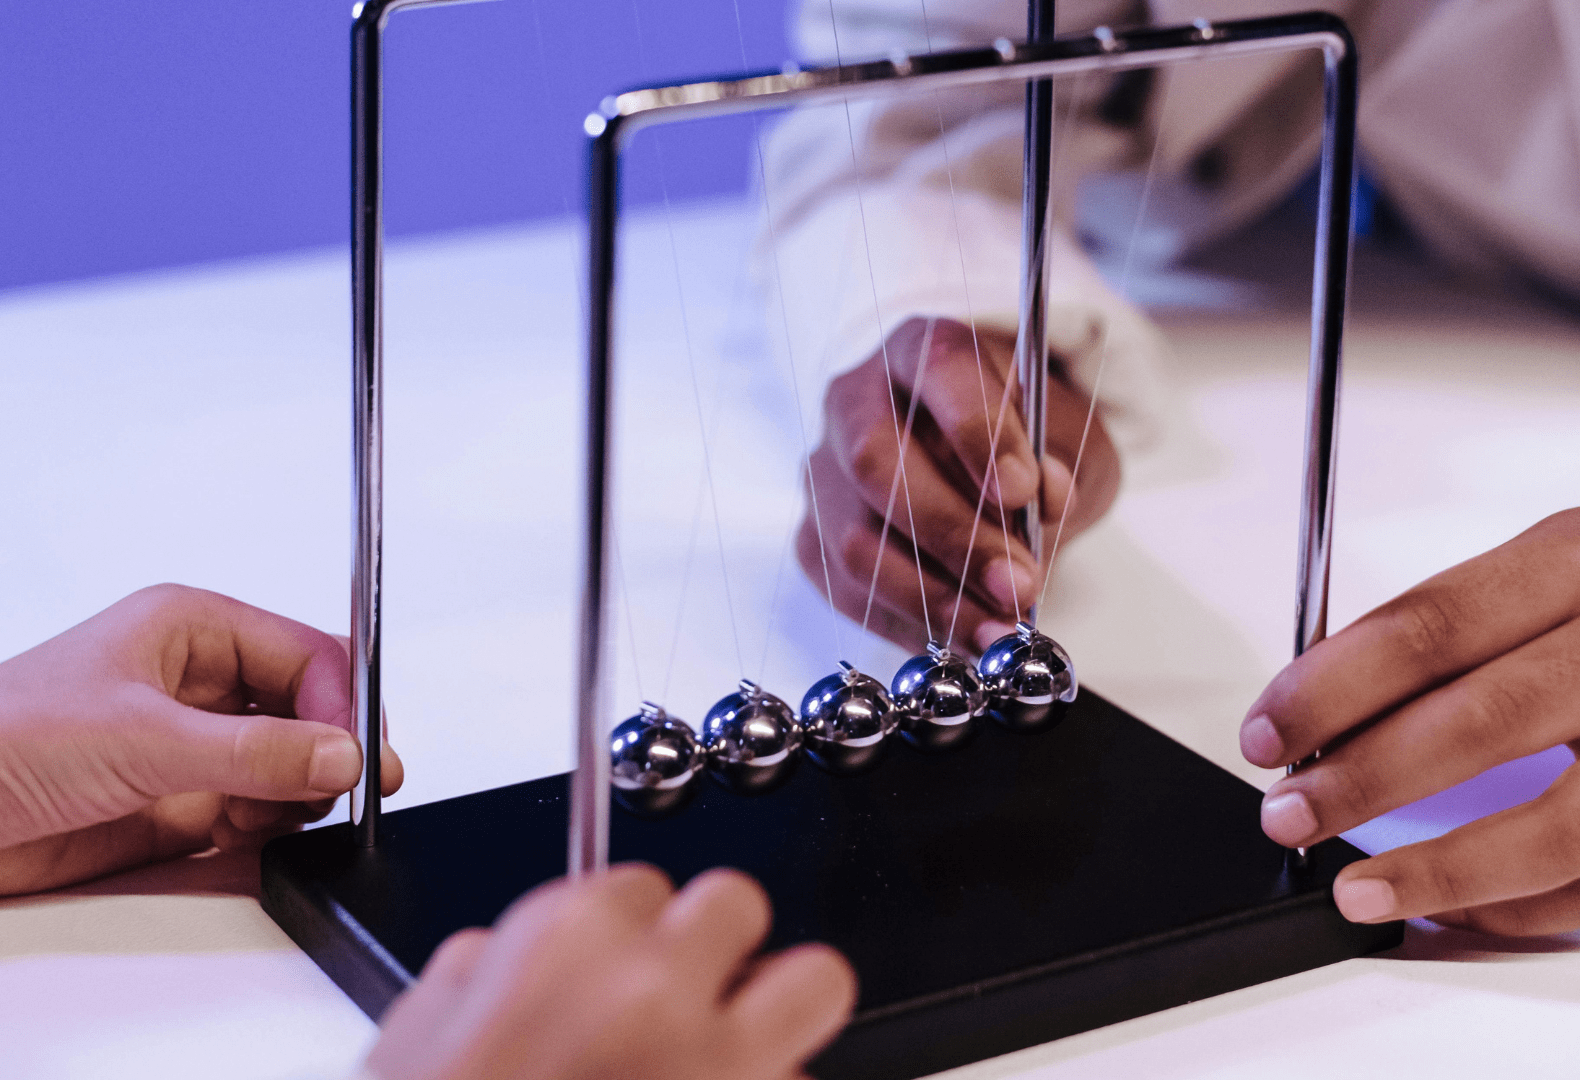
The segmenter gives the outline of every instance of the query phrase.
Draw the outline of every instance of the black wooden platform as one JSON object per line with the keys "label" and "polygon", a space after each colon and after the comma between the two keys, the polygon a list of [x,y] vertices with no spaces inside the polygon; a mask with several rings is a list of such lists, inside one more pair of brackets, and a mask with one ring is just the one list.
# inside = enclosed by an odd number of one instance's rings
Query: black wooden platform
{"label": "black wooden platform", "polygon": [[[810,1070],[824,1080],[903,1080],[1395,945],[1403,927],[1350,925],[1336,912],[1329,890],[1339,868],[1363,855],[1339,839],[1315,847],[1308,871],[1291,874],[1284,851],[1260,833],[1256,789],[1085,690],[1059,725],[1041,733],[1016,735],[986,721],[969,745],[934,757],[897,744],[874,772],[835,778],[806,763],[784,788],[750,799],[707,783],[695,802],[669,819],[642,820],[615,809],[611,858],[655,862],[680,882],[719,864],[747,870],[766,886],[775,904],[774,946],[819,939],[841,948],[858,970],[862,991],[855,1021]],[[263,850],[264,908],[370,1017],[378,1018],[445,936],[464,926],[489,924],[522,891],[565,870],[568,779],[562,775],[387,814],[377,850],[354,848],[346,825],[277,838]]]}

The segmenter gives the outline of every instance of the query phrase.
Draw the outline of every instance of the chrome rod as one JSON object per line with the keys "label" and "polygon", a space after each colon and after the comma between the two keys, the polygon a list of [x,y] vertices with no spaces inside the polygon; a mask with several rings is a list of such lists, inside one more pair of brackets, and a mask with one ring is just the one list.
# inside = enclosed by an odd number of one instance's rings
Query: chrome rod
{"label": "chrome rod", "polygon": [[1306,430],[1307,474],[1300,526],[1300,575],[1296,589],[1297,648],[1309,647],[1325,632],[1336,443],[1336,409],[1350,250],[1351,193],[1343,178],[1353,177],[1357,73],[1353,40],[1342,19],[1320,12],[1164,28],[1146,28],[1033,43],[925,54],[837,67],[782,70],[723,80],[638,89],[607,98],[585,122],[589,145],[589,280],[588,385],[582,593],[576,713],[577,770],[571,784],[570,864],[574,871],[604,866],[608,842],[608,565],[610,517],[613,322],[616,298],[615,256],[619,221],[618,161],[624,143],[641,128],[691,119],[869,97],[904,90],[920,93],[1003,82],[1047,79],[1184,62],[1313,49],[1324,52],[1327,102],[1324,126],[1321,232],[1319,236]]}
{"label": "chrome rod", "polygon": [[[1017,379],[1020,385],[1022,414],[1031,448],[1038,481],[1030,502],[1016,514],[1018,527],[1035,563],[1040,566],[1043,550],[1043,498],[1040,486],[1046,439],[1046,391],[1048,367],[1048,348],[1046,328],[1046,237],[1049,224],[1053,121],[1053,80],[1039,79],[1026,83],[1023,151],[1022,232],[1020,307],[1015,359]],[[1028,44],[1047,45],[1054,40],[1055,0],[1028,0]],[[1035,626],[1038,597],[1033,593],[1020,617]]]}
{"label": "chrome rod", "polygon": [[[1297,657],[1326,637],[1327,628],[1337,457],[1338,410],[1342,369],[1342,348],[1353,247],[1353,204],[1357,175],[1355,144],[1357,116],[1357,59],[1353,48],[1340,55],[1326,54],[1325,115],[1313,281],[1311,354],[1308,366],[1307,409],[1300,531],[1297,559],[1297,605],[1293,652]],[[1295,869],[1305,869],[1309,861],[1306,847],[1296,847],[1290,856]],[[1291,775],[1312,759],[1288,765],[1285,775]]]}
{"label": "chrome rod", "polygon": [[363,772],[351,795],[351,821],[356,842],[365,848],[376,845],[381,807],[380,748],[382,744],[381,646],[382,610],[383,318],[382,313],[383,236],[382,35],[389,17],[397,10],[471,2],[475,0],[366,0],[352,8],[351,106],[352,164],[351,232],[353,333],[352,362],[353,406],[352,473],[351,700],[354,729],[363,747]]}

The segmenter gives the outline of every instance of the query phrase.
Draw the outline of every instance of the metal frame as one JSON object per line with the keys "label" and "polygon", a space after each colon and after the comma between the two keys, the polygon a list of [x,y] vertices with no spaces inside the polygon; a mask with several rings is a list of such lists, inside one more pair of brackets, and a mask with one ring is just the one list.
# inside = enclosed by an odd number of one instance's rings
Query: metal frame
{"label": "metal frame", "polygon": [[352,9],[352,186],[351,231],[353,334],[352,365],[353,390],[351,648],[351,700],[354,729],[363,747],[363,772],[351,795],[351,819],[357,843],[368,848],[376,843],[381,804],[382,697],[381,693],[382,555],[383,316],[382,311],[383,240],[382,34],[390,16],[398,10],[475,2],[479,0],[364,0]]}
{"label": "metal frame", "polygon": [[[589,144],[588,245],[589,318],[587,348],[586,483],[576,722],[577,765],[571,780],[569,868],[572,875],[601,869],[607,864],[610,767],[606,718],[609,714],[608,571],[611,507],[612,354],[621,149],[632,135],[646,127],[684,120],[893,93],[896,88],[930,91],[1272,52],[1320,49],[1325,59],[1325,112],[1307,407],[1305,460],[1296,592],[1295,655],[1323,638],[1326,626],[1342,334],[1349,276],[1358,82],[1355,45],[1343,21],[1324,12],[1116,33],[1104,27],[1087,36],[1020,45],[1000,40],[992,48],[951,51],[816,69],[793,68],[739,78],[639,89],[610,97],[584,122]],[[1021,323],[1041,307],[1039,273],[1034,296],[1022,296]]]}

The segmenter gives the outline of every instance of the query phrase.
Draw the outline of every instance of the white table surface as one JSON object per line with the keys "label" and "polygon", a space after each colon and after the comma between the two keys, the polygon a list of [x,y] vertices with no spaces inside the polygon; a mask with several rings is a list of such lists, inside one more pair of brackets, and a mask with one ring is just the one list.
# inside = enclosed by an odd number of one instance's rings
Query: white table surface
{"label": "white table surface", "polygon": [[[18,652],[143,585],[169,579],[215,589],[332,630],[346,628],[349,407],[344,255],[310,254],[0,295],[0,460],[6,462],[0,530],[0,656]],[[564,770],[568,765],[579,397],[575,231],[556,223],[396,245],[388,282],[387,686],[393,735],[409,767],[397,808]],[[634,223],[621,421],[623,603],[619,700],[658,695],[694,718],[745,669],[794,695],[830,667],[836,648],[828,608],[784,556],[802,451],[785,373],[768,357],[739,268],[751,221],[723,206],[676,211],[676,253],[663,220]],[[1241,776],[1264,785],[1272,776],[1239,760],[1234,736],[1244,708],[1289,647],[1305,315],[1277,281],[1214,294],[1213,281],[1178,277],[1139,282],[1141,292],[1231,296],[1228,310],[1159,312],[1179,354],[1169,370],[1179,408],[1169,454],[1136,470],[1114,514],[1067,550],[1045,618],[1091,685]],[[1334,570],[1334,625],[1580,498],[1580,321],[1450,283],[1384,255],[1362,258],[1348,353]],[[375,1029],[258,909],[255,860],[211,856],[137,871],[60,893],[0,903],[0,1075],[21,1077],[334,1078],[354,1064]],[[1580,1020],[1580,937],[1518,943],[1413,926],[1406,946],[963,1068],[959,1077],[1451,1077],[1575,1075],[1580,1061],[1568,1034]],[[1419,838],[1535,794],[1569,759],[1559,750],[1518,762],[1357,830],[1351,837],[1370,851]],[[698,410],[707,421],[734,620],[727,605],[711,508],[702,491]],[[837,650],[884,674],[902,657],[841,622]],[[698,378],[695,392],[674,301],[678,257]],[[810,417],[821,372],[803,362],[799,380]]]}

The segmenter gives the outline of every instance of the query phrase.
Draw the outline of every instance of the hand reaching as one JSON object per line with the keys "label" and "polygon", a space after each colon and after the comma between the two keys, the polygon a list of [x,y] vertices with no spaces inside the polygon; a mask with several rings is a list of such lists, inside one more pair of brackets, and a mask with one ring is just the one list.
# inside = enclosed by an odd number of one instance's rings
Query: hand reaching
{"label": "hand reaching", "polygon": [[626,865],[589,878],[551,882],[520,899],[492,928],[461,931],[440,947],[415,986],[392,1005],[365,1071],[378,1080],[598,1080],[787,1080],[841,1028],[855,1001],[854,977],[844,959],[826,946],[803,946],[763,958],[755,955],[770,926],[771,912],[760,887],[733,870],[704,873],[676,895],[664,875],[648,866]]}
{"label": "hand reaching", "polygon": [[[323,815],[360,778],[361,752],[350,732],[349,669],[345,647],[328,634],[214,593],[164,584],[137,592],[68,631],[0,665],[0,895],[49,889],[136,865],[210,848],[247,848]],[[386,744],[382,778],[386,795],[400,787],[402,764]]]}
{"label": "hand reaching", "polygon": [[[1322,758],[1271,787],[1262,806],[1267,835],[1289,846],[1308,845],[1477,775],[1498,764],[1563,744],[1580,751],[1580,509],[1552,516],[1504,545],[1431,578],[1316,646],[1285,669],[1263,693],[1240,731],[1246,759],[1265,768],[1288,764],[1323,748]],[[1541,934],[1580,928],[1580,769],[1571,766],[1540,798],[1456,829],[1440,838],[1399,848],[1345,868],[1335,885],[1335,897],[1346,918],[1367,922],[1416,917],[1506,934]]]}
{"label": "hand reaching", "polygon": [[[956,646],[978,651],[1011,629],[1018,613],[1031,604],[1043,578],[1027,547],[1012,533],[1007,545],[1000,510],[1012,515],[1041,490],[1043,520],[1049,524],[1044,556],[1051,556],[1052,530],[1063,511],[1089,410],[1089,398],[1054,376],[1047,383],[1047,451],[1039,477],[1020,416],[1018,389],[1000,410],[1013,361],[1014,337],[1000,330],[972,328],[949,319],[912,319],[892,332],[883,351],[831,382],[825,399],[825,441],[810,454],[807,476],[818,506],[809,506],[796,538],[799,562],[820,590],[831,590],[836,607],[858,622],[864,618],[886,510],[893,499],[893,513],[868,625],[876,632],[918,652],[927,640],[917,568],[918,548],[934,637],[944,638],[953,615],[968,548],[971,564],[955,630]],[[1120,463],[1100,419],[1093,417],[1064,534],[1066,540],[1100,518],[1117,494]],[[919,383],[920,389],[905,467],[909,491],[893,489],[900,453],[894,410],[898,409],[900,434]],[[980,523],[975,520],[983,486],[989,488]]]}

